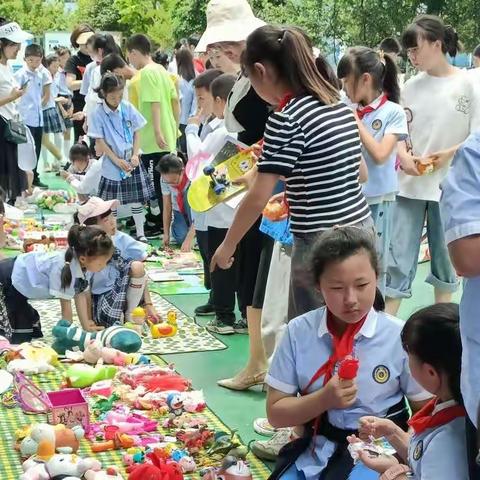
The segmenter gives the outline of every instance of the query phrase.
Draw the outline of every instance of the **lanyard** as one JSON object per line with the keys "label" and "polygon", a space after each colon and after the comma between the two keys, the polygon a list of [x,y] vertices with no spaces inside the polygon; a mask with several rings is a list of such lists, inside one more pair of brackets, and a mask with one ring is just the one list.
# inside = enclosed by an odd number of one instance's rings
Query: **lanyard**
{"label": "lanyard", "polygon": [[123,133],[119,132],[116,127],[109,113],[107,113],[107,117],[110,123],[112,128],[118,136],[119,135],[127,144],[132,145],[133,143],[133,136],[131,132],[127,121],[124,115],[123,104],[122,102],[120,105],[120,111],[121,119],[122,123]]}

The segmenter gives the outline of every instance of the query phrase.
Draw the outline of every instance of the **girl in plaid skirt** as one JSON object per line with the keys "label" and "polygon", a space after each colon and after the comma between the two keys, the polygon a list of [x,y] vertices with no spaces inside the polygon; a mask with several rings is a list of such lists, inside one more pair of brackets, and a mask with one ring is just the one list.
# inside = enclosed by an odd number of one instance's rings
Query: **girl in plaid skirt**
{"label": "girl in plaid skirt", "polygon": [[125,81],[122,76],[107,72],[102,78],[98,93],[101,101],[93,111],[89,119],[88,136],[95,139],[97,147],[103,154],[102,174],[99,186],[99,196],[104,200],[118,200],[119,204],[129,206],[135,223],[137,240],[147,242],[144,233],[145,216],[143,206],[153,195],[153,187],[147,173],[139,160],[139,138],[138,131],[144,127],[146,120],[129,102],[122,100],[125,86]]}
{"label": "girl in plaid skirt", "polygon": [[[47,156],[49,151],[55,157],[56,161],[53,168],[57,171],[62,159],[61,147],[62,143],[62,135],[66,128],[63,118],[59,112],[57,106],[57,101],[62,100],[58,96],[59,91],[57,82],[53,81],[50,86],[50,95],[48,101],[43,107],[43,117],[44,123],[42,140],[43,152],[42,150],[45,171],[51,171],[52,169],[48,162]],[[58,72],[60,63],[57,55],[51,54],[44,58],[44,65],[47,69],[54,80]],[[54,135],[54,144],[50,139],[50,134]]]}
{"label": "girl in plaid skirt", "polygon": [[91,197],[87,202],[79,207],[76,220],[79,223],[99,227],[109,235],[115,247],[115,251],[112,258],[105,269],[93,275],[91,283],[91,288],[93,311],[93,318],[97,325],[108,327],[115,324],[121,323],[124,318],[128,322],[132,310],[141,303],[150,318],[155,322],[160,318],[153,305],[146,283],[147,279],[143,261],[147,258],[146,245],[135,240],[123,232],[117,231],[115,218],[112,213],[118,202],[115,200],[105,201],[97,197]]}

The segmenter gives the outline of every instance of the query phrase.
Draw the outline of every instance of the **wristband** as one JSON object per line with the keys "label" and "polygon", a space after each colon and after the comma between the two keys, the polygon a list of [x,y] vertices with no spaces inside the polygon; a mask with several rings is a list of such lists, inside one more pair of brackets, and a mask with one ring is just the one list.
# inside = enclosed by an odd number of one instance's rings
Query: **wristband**
{"label": "wristband", "polygon": [[394,480],[401,475],[410,472],[410,468],[409,467],[405,465],[399,464],[400,465],[395,465],[391,467],[385,472],[380,476],[380,480]]}

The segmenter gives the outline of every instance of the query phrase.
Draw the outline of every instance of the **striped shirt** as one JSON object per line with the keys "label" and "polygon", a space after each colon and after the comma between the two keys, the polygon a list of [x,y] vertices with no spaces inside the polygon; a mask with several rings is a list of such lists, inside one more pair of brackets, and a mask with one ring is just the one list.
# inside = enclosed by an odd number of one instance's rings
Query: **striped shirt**
{"label": "striped shirt", "polygon": [[359,184],[359,169],[361,157],[361,143],[356,122],[351,110],[342,103],[326,106],[312,96],[306,95],[292,99],[282,111],[273,113],[269,118],[266,127],[263,150],[258,166],[258,172],[278,174],[286,177],[286,193],[290,208],[292,234],[313,233],[331,228],[336,225],[353,225],[369,218],[370,211]]}

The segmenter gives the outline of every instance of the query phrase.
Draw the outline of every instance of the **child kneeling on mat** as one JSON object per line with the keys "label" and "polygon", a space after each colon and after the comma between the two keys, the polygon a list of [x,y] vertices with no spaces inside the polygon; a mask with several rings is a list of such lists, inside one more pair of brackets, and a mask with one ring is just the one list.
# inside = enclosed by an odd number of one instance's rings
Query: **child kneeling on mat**
{"label": "child kneeling on mat", "polygon": [[96,324],[104,327],[108,327],[120,322],[124,316],[125,321],[129,321],[131,312],[143,301],[148,316],[155,322],[159,320],[159,316],[154,307],[148,289],[146,288],[147,280],[144,264],[147,254],[145,244],[135,240],[130,236],[117,230],[116,219],[112,213],[119,203],[115,200],[105,201],[97,197],[91,197],[87,202],[79,207],[76,220],[81,224],[90,225],[95,225],[105,231],[112,240],[115,250],[105,269],[94,274],[92,278],[91,288],[93,308],[93,317]]}
{"label": "child kneeling on mat", "polygon": [[[407,433],[398,428],[391,420],[373,417],[360,418],[360,436],[366,439],[370,437],[385,437],[395,449],[401,460],[410,466],[400,464],[395,456],[372,456],[366,451],[360,452],[360,459],[365,465],[381,474],[380,480],[406,480],[408,471],[417,480],[469,480],[466,438],[466,414],[460,389],[461,356],[462,348],[459,327],[459,309],[457,304],[445,303],[425,308],[412,315],[405,325],[401,335],[403,346],[408,355],[412,374],[419,384],[436,396],[423,409],[413,416],[409,423],[413,433]],[[350,442],[356,442],[357,438],[351,438]]]}
{"label": "child kneeling on mat", "polygon": [[28,301],[60,298],[62,318],[71,322],[73,318],[71,300],[74,299],[78,316],[83,329],[89,331],[99,330],[91,318],[88,288],[92,273],[99,272],[105,268],[113,253],[114,249],[111,239],[104,231],[98,228],[73,225],[68,234],[68,250],[49,253],[31,252],[0,261],[0,333],[16,344],[42,337],[39,313]]}
{"label": "child kneeling on mat", "polygon": [[[356,433],[359,419],[367,415],[387,416],[403,428],[407,428],[408,413],[404,396],[408,398],[413,410],[419,409],[432,396],[417,384],[410,374],[406,353],[403,349],[400,336],[402,321],[383,313],[383,299],[377,289],[378,259],[370,232],[356,227],[339,227],[325,232],[314,246],[311,264],[317,287],[325,300],[326,306],[309,312],[291,321],[275,354],[266,381],[268,385],[267,410],[269,422],[276,428],[306,425],[302,437],[286,445],[280,452],[276,469],[271,478],[341,480],[363,478],[356,475],[352,457],[348,451],[347,436]],[[339,376],[339,365],[349,355],[359,360],[358,374],[352,381]]]}

